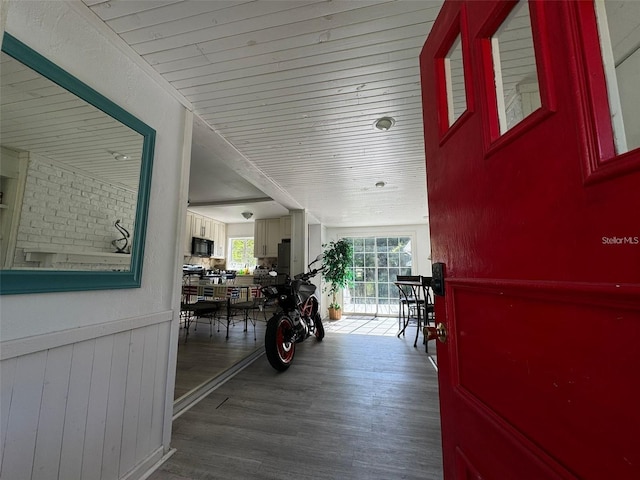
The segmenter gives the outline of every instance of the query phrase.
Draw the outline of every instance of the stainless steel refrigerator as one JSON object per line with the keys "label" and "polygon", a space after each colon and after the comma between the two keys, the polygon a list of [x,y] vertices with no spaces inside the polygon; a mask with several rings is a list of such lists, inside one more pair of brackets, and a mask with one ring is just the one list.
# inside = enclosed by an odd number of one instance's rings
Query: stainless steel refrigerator
{"label": "stainless steel refrigerator", "polygon": [[291,246],[290,242],[283,242],[278,245],[278,256],[277,271],[279,274],[283,274],[290,275],[290,266]]}

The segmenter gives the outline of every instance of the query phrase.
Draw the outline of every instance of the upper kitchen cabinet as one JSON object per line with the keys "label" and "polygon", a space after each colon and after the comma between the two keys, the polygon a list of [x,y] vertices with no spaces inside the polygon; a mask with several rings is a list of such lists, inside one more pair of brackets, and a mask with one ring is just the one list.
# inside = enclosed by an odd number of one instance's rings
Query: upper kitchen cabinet
{"label": "upper kitchen cabinet", "polygon": [[273,257],[277,257],[278,253],[278,245],[281,240],[281,225],[280,218],[271,218],[269,219],[263,219],[255,220],[254,241],[254,254],[256,258]]}
{"label": "upper kitchen cabinet", "polygon": [[185,235],[184,256],[191,256],[191,243],[192,237],[204,238],[209,240],[213,240],[214,243],[213,258],[224,258],[225,254],[226,236],[226,224],[217,221],[211,218],[197,214],[187,210],[185,230]]}
{"label": "upper kitchen cabinet", "polygon": [[214,257],[221,258],[225,258],[226,232],[226,224],[219,222],[213,220],[212,227],[213,231],[214,249]]}
{"label": "upper kitchen cabinet", "polygon": [[194,213],[187,211],[186,216],[185,228],[184,232],[184,250],[183,252],[184,256],[191,256],[192,241],[193,233],[193,221]]}
{"label": "upper kitchen cabinet", "polygon": [[288,216],[284,216],[280,217],[281,235],[281,239],[291,239],[291,215],[286,215]]}
{"label": "upper kitchen cabinet", "polygon": [[198,215],[194,215],[193,220],[192,228],[193,236],[213,240],[213,229],[212,224],[213,220],[207,217],[202,216]]}

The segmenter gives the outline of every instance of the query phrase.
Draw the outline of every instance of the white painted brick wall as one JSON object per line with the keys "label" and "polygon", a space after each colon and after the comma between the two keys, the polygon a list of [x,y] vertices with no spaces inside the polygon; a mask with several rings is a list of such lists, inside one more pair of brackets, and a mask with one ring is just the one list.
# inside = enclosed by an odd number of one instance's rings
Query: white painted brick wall
{"label": "white painted brick wall", "polygon": [[[32,156],[28,166],[23,206],[19,222],[14,263],[14,268],[38,267],[36,263],[26,261],[24,250],[36,248],[78,253],[93,252],[115,253],[115,249],[111,244],[112,240],[120,239],[121,235],[114,226],[115,220],[120,219],[122,225],[132,234],[134,224],[137,193],[114,185],[102,182],[78,172],[73,172],[52,164],[42,157],[36,158]],[[104,265],[78,264],[56,265],[60,269],[105,269]]]}

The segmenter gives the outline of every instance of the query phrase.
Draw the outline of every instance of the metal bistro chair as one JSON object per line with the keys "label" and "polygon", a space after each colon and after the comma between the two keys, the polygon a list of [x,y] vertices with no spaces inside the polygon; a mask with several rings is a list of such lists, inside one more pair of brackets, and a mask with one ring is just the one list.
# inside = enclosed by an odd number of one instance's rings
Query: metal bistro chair
{"label": "metal bistro chair", "polygon": [[425,345],[425,350],[428,354],[428,340],[432,340],[436,337],[431,334],[430,330],[434,330],[436,326],[434,303],[434,297],[432,294],[432,277],[423,276],[421,279],[422,297],[425,301],[422,305],[422,313],[421,317],[423,324],[423,336],[424,334],[423,342]]}
{"label": "metal bistro chair", "polygon": [[253,325],[254,337],[254,341],[257,340],[256,331],[257,311],[263,311],[263,300],[260,289],[256,286],[252,286],[249,290],[246,300],[233,302],[229,304],[232,314],[236,313],[240,313],[244,321],[244,332],[248,332],[248,325],[249,321]]}
{"label": "metal bistro chair", "polygon": [[210,338],[212,335],[212,324],[219,310],[219,303],[205,301],[200,291],[201,287],[187,281],[182,287],[181,310],[180,312],[181,320],[185,329],[185,343],[189,335],[189,330],[192,323],[194,324],[194,331],[197,330],[198,319],[207,318],[210,326]]}
{"label": "metal bistro chair", "polygon": [[188,337],[190,326],[194,318],[194,311],[193,306],[197,301],[197,285],[182,284],[180,318],[181,327],[185,329],[186,335]]}
{"label": "metal bistro chair", "polygon": [[[418,288],[408,285],[396,285],[399,291],[399,304],[398,319],[399,331],[398,336],[403,335],[403,337],[406,328],[410,322],[411,318],[418,319],[418,308],[421,308],[424,301],[419,295],[420,291]],[[396,278],[396,282],[410,282],[419,285],[422,281],[420,276],[404,276],[398,275]]]}
{"label": "metal bistro chair", "polygon": [[[232,312],[233,314],[233,305],[239,301],[240,297],[240,287],[234,286],[227,286],[226,289],[226,339],[230,338],[229,337],[229,328],[233,321]],[[217,328],[219,332],[219,327],[220,321]]]}

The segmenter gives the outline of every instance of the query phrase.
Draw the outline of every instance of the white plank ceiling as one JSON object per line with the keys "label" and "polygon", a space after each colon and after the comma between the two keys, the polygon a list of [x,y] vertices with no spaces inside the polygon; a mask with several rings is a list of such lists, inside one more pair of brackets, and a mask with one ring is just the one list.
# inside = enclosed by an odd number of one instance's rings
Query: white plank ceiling
{"label": "white plank ceiling", "polygon": [[[199,120],[195,128],[189,201],[203,212],[225,222],[243,222],[240,212],[250,208],[261,219],[261,207],[274,202],[252,203],[252,199],[272,198],[284,208],[305,208],[314,219],[328,226],[371,226],[427,223],[426,185],[418,56],[442,2],[427,0],[379,1],[343,0],[121,1],[84,0],[85,5],[191,103]],[[374,122],[387,115],[397,122],[389,131],[377,131]],[[385,182],[383,189],[374,186],[379,181]]]}
{"label": "white plank ceiling", "polygon": [[[12,150],[26,151],[49,160],[60,166],[136,191],[138,187],[143,141],[143,137],[139,134],[35,71],[2,52],[0,56],[0,120],[1,146]],[[125,160],[119,156],[125,153],[130,157]]]}

